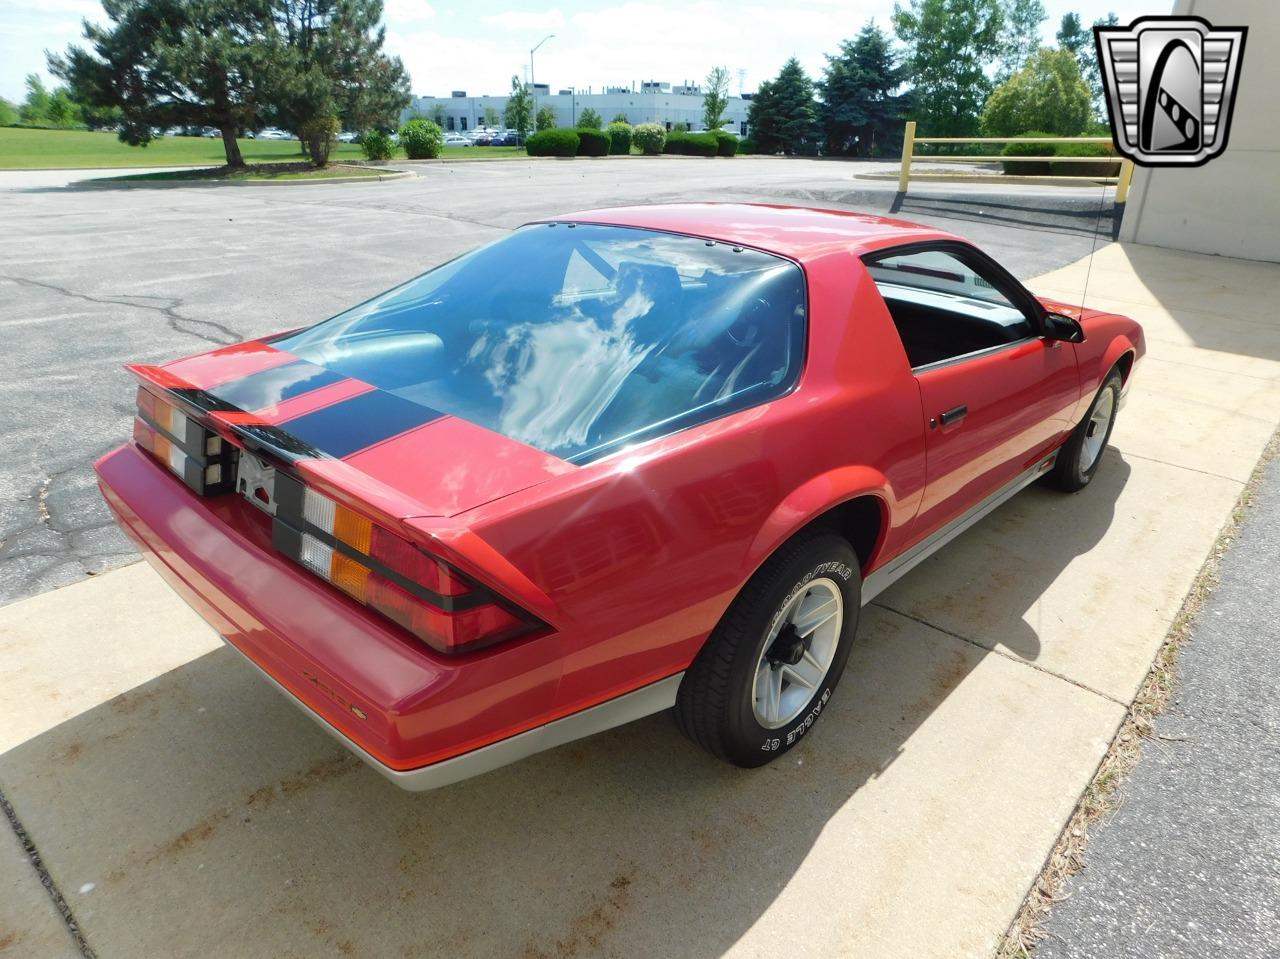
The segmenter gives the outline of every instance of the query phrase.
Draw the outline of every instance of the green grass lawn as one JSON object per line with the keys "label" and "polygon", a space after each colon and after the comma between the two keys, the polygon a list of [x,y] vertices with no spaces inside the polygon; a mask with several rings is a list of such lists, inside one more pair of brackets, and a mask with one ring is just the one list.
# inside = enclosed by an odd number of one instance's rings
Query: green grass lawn
{"label": "green grass lawn", "polygon": [[[218,165],[226,162],[221,139],[166,136],[152,141],[147,147],[133,147],[119,141],[114,133],[102,132],[0,128],[0,169],[51,169],[106,168],[193,165]],[[279,162],[302,159],[299,142],[241,139],[239,143],[245,163]],[[524,156],[522,147],[446,147],[442,156],[449,158],[490,158]],[[363,157],[357,144],[338,144],[332,156],[333,160],[357,160]]]}

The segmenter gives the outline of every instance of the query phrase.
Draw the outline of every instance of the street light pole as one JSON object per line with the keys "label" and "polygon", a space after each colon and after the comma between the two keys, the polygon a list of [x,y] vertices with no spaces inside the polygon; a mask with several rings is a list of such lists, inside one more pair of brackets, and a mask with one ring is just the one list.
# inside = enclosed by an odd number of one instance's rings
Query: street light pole
{"label": "street light pole", "polygon": [[534,53],[548,40],[554,38],[555,34],[549,34],[540,41],[529,51],[530,57],[530,87],[532,107],[531,109],[532,115],[531,119],[533,127],[536,131],[537,104],[536,95],[536,87],[534,69]]}

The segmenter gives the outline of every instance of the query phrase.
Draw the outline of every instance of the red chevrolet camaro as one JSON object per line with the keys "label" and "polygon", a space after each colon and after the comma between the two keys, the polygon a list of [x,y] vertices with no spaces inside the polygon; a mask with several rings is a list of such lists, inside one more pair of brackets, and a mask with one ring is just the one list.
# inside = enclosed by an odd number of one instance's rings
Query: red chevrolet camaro
{"label": "red chevrolet camaro", "polygon": [[121,523],[162,575],[225,639],[354,751],[400,785],[417,790],[447,784],[535,752],[672,706],[680,729],[716,757],[757,767],[791,748],[819,717],[844,670],[862,604],[1038,476],[1068,492],[1092,479],[1145,340],[1133,320],[1036,298],[990,258],[957,236],[881,217],[785,207],[703,204],[610,209],[535,222],[317,325],[157,366],[129,366],[140,382],[133,439],[96,463],[102,491]]}

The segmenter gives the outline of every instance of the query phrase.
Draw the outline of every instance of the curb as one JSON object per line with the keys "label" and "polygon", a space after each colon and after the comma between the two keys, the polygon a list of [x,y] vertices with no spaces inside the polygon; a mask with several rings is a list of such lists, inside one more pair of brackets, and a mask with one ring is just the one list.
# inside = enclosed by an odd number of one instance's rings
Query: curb
{"label": "curb", "polygon": [[[966,183],[1065,186],[1093,187],[1100,186],[1114,186],[1114,178],[1082,177],[1045,175],[1041,176],[1032,176],[992,174],[936,173],[911,173],[910,181]],[[900,177],[896,172],[882,174],[854,174],[855,179],[886,181],[896,182]]]}
{"label": "curb", "polygon": [[374,183],[407,178],[415,178],[419,175],[411,171],[389,171],[375,175],[357,176],[345,176],[313,179],[285,180],[228,180],[206,179],[178,180],[139,180],[133,181],[109,178],[98,178],[75,181],[68,185],[68,189],[106,189],[144,189],[195,188],[320,186],[329,184]]}

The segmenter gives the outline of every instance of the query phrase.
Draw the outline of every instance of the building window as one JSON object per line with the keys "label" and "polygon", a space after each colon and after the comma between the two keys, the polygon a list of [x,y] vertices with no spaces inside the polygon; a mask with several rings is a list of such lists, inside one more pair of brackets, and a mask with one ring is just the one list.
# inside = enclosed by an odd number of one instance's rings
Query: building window
{"label": "building window", "polygon": [[450,132],[455,130],[455,118],[452,116],[447,116],[447,128]]}
{"label": "building window", "polygon": [[468,128],[468,123],[467,118],[464,116],[460,118],[460,129],[465,132]]}
{"label": "building window", "polygon": [[740,136],[745,138],[747,135],[747,124],[745,120],[740,123]]}
{"label": "building window", "polygon": [[669,132],[672,128],[672,124],[670,120],[666,121],[665,122],[666,130]]}

